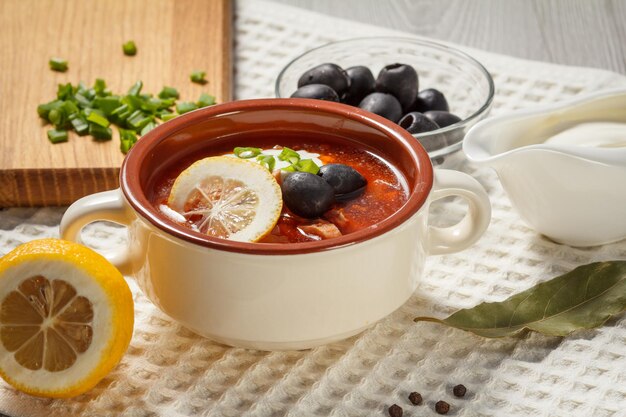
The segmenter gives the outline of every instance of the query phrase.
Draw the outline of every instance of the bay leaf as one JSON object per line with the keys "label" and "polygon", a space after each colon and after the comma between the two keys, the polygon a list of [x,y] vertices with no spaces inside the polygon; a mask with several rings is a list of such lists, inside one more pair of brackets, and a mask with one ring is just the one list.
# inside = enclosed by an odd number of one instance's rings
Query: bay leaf
{"label": "bay leaf", "polygon": [[554,336],[565,336],[576,330],[594,328],[603,324],[612,316],[626,310],[626,261],[608,261],[588,264],[578,267],[567,273],[537,285],[500,302],[482,303],[472,308],[459,310],[444,320],[430,317],[417,317],[414,321],[430,321],[444,324],[490,338],[510,336],[527,329]]}

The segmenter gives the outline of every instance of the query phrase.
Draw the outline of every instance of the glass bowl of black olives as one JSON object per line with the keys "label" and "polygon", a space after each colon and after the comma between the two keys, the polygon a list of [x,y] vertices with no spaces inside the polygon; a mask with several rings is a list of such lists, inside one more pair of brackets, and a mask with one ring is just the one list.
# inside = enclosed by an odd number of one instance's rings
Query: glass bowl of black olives
{"label": "glass bowl of black olives", "polygon": [[276,82],[275,91],[277,97],[309,98],[340,102],[367,110],[393,121],[410,132],[424,146],[435,166],[453,168],[464,158],[461,148],[463,139],[470,127],[487,116],[490,110],[494,94],[494,85],[492,77],[482,64],[464,52],[446,45],[416,38],[378,37],[352,39],[330,43],[308,51],[292,60],[279,74]]}

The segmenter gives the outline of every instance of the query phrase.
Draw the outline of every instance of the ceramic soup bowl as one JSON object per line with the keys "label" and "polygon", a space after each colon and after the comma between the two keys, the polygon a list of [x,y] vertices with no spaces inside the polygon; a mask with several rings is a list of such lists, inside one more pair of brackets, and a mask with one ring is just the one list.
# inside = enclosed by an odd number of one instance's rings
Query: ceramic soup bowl
{"label": "ceramic soup bowl", "polygon": [[[404,130],[380,117],[342,104],[302,99],[263,99],[233,102],[202,109],[181,116],[158,127],[143,137],[127,155],[120,172],[120,189],[91,195],[77,201],[66,212],[61,223],[61,234],[64,239],[79,240],[82,227],[95,220],[108,220],[128,226],[129,244],[115,253],[104,254],[126,274],[134,276],[145,294],[169,316],[201,335],[229,345],[267,350],[308,348],[354,335],[400,307],[410,296],[418,284],[427,255],[449,253],[463,249],[477,240],[487,227],[490,219],[490,204],[484,189],[471,176],[455,171],[441,170],[434,172],[428,155],[415,139]],[[156,175],[181,159],[222,147],[255,146],[255,138],[269,134],[278,137],[295,135],[339,141],[374,153],[395,167],[407,185],[408,200],[397,212],[377,224],[333,239],[301,243],[249,243],[209,237],[177,224],[160,214],[150,200]],[[451,195],[460,196],[468,201],[468,213],[458,224],[445,228],[428,226],[429,205],[432,201]]]}

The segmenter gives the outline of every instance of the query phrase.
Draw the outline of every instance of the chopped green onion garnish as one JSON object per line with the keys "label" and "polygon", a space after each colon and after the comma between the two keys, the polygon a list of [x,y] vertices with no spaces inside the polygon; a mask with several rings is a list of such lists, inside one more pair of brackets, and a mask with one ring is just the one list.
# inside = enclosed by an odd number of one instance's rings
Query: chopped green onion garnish
{"label": "chopped green onion garnish", "polygon": [[63,130],[51,129],[47,131],[47,135],[50,142],[55,143],[66,142],[68,139],[68,134],[66,130]]}
{"label": "chopped green onion garnish", "polygon": [[297,164],[300,159],[300,155],[295,151],[289,148],[285,147],[284,147],[278,157],[279,160],[286,161],[292,164]]}
{"label": "chopped green onion garnish", "polygon": [[206,73],[205,71],[193,71],[190,76],[190,80],[195,83],[202,84],[206,84],[208,81],[205,79]]}
{"label": "chopped green onion garnish", "polygon": [[294,165],[291,165],[284,168],[281,168],[282,171],[293,172],[297,171],[296,170]]}
{"label": "chopped green onion garnish", "polygon": [[301,160],[294,166],[297,171],[303,172],[307,172],[312,174],[317,175],[320,169],[320,167],[311,159],[304,159],[302,160]]}
{"label": "chopped green onion garnish", "polygon": [[189,102],[180,102],[176,105],[176,109],[179,114],[183,114],[190,111],[196,110],[198,107],[195,103]]}
{"label": "chopped green onion garnish", "polygon": [[139,80],[129,89],[128,94],[130,96],[138,96],[143,86],[143,82]]}
{"label": "chopped green onion garnish", "polygon": [[249,159],[257,156],[261,154],[262,152],[263,151],[259,148],[251,147],[235,147],[233,151],[234,155],[238,157],[244,159]]}
{"label": "chopped green onion garnish", "polygon": [[274,156],[270,155],[258,155],[256,159],[258,160],[260,164],[266,167],[267,167],[270,172],[274,170],[275,164],[275,160]]}
{"label": "chopped green onion garnish", "polygon": [[92,111],[87,117],[87,121],[92,122],[96,124],[105,128],[107,128],[110,124],[110,123],[107,118],[99,114],[94,111]]}
{"label": "chopped green onion garnish", "polygon": [[64,72],[68,70],[68,64],[67,60],[61,59],[63,58],[54,57],[49,60],[49,65],[50,67],[53,71]]}
{"label": "chopped green onion garnish", "polygon": [[174,87],[164,86],[160,93],[159,92],[158,97],[162,99],[173,98],[178,99],[179,97],[179,92]]}
{"label": "chopped green onion garnish", "polygon": [[110,128],[99,125],[94,123],[89,123],[89,134],[98,140],[110,140],[112,137],[112,131]]}
{"label": "chopped green onion garnish", "polygon": [[123,44],[123,53],[128,56],[132,56],[136,55],[137,52],[137,48],[135,42],[131,40]]}
{"label": "chopped green onion garnish", "polygon": [[202,94],[201,94],[198,100],[197,104],[199,108],[210,106],[215,104],[215,97],[205,93],[204,93]]}

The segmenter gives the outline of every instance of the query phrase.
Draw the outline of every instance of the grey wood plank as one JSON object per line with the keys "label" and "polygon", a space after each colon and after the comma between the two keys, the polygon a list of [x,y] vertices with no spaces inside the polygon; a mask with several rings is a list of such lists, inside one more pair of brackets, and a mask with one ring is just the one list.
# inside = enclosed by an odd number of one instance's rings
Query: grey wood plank
{"label": "grey wood plank", "polygon": [[376,25],[457,43],[489,51],[518,57],[567,65],[585,66],[606,69],[626,74],[626,0],[392,0],[388,1],[370,0],[272,0],[281,3],[291,5],[342,18]]}

